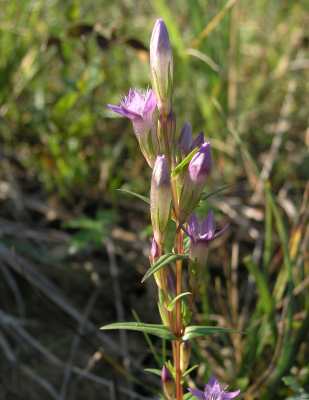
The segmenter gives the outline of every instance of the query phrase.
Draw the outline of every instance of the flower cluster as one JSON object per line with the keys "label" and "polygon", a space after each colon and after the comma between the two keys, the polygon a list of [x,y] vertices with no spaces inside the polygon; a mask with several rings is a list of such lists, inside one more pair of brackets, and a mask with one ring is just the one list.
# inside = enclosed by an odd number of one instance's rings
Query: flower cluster
{"label": "flower cluster", "polygon": [[[169,362],[163,366],[161,378],[164,395],[169,400],[183,400],[182,377],[189,365],[191,350],[190,342],[182,339],[186,328],[192,319],[189,303],[184,296],[191,292],[182,293],[183,278],[182,271],[184,266],[182,261],[186,256],[190,262],[201,266],[205,264],[210,243],[226,229],[216,230],[213,213],[209,212],[207,217],[199,221],[194,212],[198,204],[212,169],[211,145],[205,138],[202,131],[194,138],[191,125],[186,121],[180,132],[176,131],[176,118],[172,107],[173,85],[173,57],[168,32],[164,21],[160,19],[155,23],[150,42],[150,66],[152,82],[152,90],[130,89],[128,95],[123,98],[119,105],[107,105],[110,110],[131,120],[140,149],[152,171],[150,195],[150,213],[153,235],[149,258],[154,277],[158,287],[158,307],[163,324],[169,329],[176,340],[172,340],[173,363]],[[240,391],[227,393],[216,380],[211,379],[203,392],[195,389],[190,389],[191,393],[199,399],[210,400],[223,400],[235,398]],[[166,239],[168,230],[173,225],[175,239],[173,249],[167,249]],[[190,248],[187,255],[184,250],[184,234],[190,238]],[[173,261],[167,262],[168,254],[175,254]],[[155,269],[160,261],[163,268]],[[168,222],[173,221],[174,225]]]}

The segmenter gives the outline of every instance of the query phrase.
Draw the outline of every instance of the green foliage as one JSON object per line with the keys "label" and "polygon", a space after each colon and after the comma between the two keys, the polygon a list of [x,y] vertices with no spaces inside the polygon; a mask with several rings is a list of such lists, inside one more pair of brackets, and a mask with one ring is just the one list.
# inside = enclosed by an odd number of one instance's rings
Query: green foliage
{"label": "green foliage", "polygon": [[191,340],[198,337],[202,337],[208,335],[219,334],[226,333],[235,332],[235,330],[227,328],[218,327],[212,326],[187,326],[184,333],[183,340]]}
{"label": "green foliage", "polygon": [[309,398],[309,394],[307,393],[306,392],[303,387],[300,386],[300,385],[295,378],[291,376],[289,376],[282,378],[282,379],[286,386],[288,386],[294,393],[294,395],[288,397],[286,400],[308,400]]}
{"label": "green foliage", "polygon": [[155,273],[159,271],[161,268],[165,267],[174,262],[177,260],[184,260],[188,258],[188,255],[182,254],[167,253],[163,255],[154,263],[153,263],[146,273],[142,279],[142,283],[150,277]]}
{"label": "green foliage", "polygon": [[107,325],[104,326],[99,329],[104,330],[117,330],[119,329],[130,330],[144,333],[154,335],[166,340],[170,340],[174,339],[174,337],[171,333],[168,328],[163,325],[153,324],[149,324],[137,322],[121,322],[119,323],[114,323]]}
{"label": "green foliage", "polygon": [[68,222],[64,224],[65,227],[76,230],[76,233],[72,235],[71,240],[70,252],[73,253],[83,250],[90,247],[101,248],[104,240],[109,234],[111,225],[115,223],[117,220],[116,216],[113,210],[109,211],[99,211],[93,219],[85,216],[77,218]]}

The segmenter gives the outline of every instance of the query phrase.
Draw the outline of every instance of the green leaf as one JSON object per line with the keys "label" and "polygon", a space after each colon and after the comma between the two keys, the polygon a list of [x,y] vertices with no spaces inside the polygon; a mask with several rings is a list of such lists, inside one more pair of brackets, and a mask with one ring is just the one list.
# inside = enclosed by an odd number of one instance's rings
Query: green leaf
{"label": "green leaf", "polygon": [[190,393],[186,393],[183,397],[184,400],[189,400],[194,399],[194,396]]}
{"label": "green leaf", "polygon": [[143,370],[147,372],[148,372],[161,377],[161,370],[152,368],[147,368]]}
{"label": "green leaf", "polygon": [[187,376],[188,375],[200,365],[197,364],[193,366],[184,372],[183,377]]}
{"label": "green leaf", "polygon": [[190,340],[194,338],[219,333],[219,334],[231,332],[237,332],[233,329],[229,328],[224,328],[216,326],[187,326],[185,330],[184,335],[182,339],[185,340]]}
{"label": "green leaf", "polygon": [[282,269],[279,274],[273,291],[274,296],[277,301],[279,301],[282,299],[284,291],[286,287],[287,283],[289,283],[288,287],[289,291],[289,297],[292,297],[293,279],[293,273],[292,275],[293,266],[292,262],[290,258],[288,238],[285,226],[281,215],[278,207],[274,199],[273,195],[271,191],[270,184],[267,182],[265,185],[265,189],[266,195],[271,207],[274,218],[274,220],[281,244],[283,252],[284,263],[285,269]]}
{"label": "green leaf", "polygon": [[185,254],[180,254],[168,253],[161,256],[148,270],[142,279],[142,283],[152,275],[156,272],[158,271],[165,266],[177,260],[183,259],[182,260],[186,259],[189,256]]}
{"label": "green leaf", "polygon": [[174,339],[174,335],[168,330],[168,328],[163,325],[155,324],[151,324],[135,322],[120,322],[118,323],[114,323],[106,325],[100,328],[102,330],[116,330],[120,329],[136,331],[151,334],[158,337],[169,340]]}
{"label": "green leaf", "polygon": [[180,293],[179,295],[172,299],[172,300],[167,306],[168,311],[172,312],[171,311],[175,308],[174,307],[177,301],[178,300],[188,295],[192,295],[192,293],[190,292],[182,292],[184,293]]}
{"label": "green leaf", "polygon": [[265,226],[264,245],[263,262],[263,266],[268,275],[268,272],[269,266],[271,259],[273,247],[273,218],[271,202],[270,196],[266,191],[265,202]]}
{"label": "green leaf", "polygon": [[176,166],[172,172],[172,176],[174,177],[178,175],[179,173],[183,171],[183,170],[189,163],[195,154],[197,153],[198,149],[197,147],[196,147]]}
{"label": "green leaf", "polygon": [[150,203],[149,199],[145,196],[139,194],[135,192],[125,189],[124,189],[118,188],[120,189],[116,189],[116,190],[124,193],[127,194],[131,195],[143,201],[148,204],[150,204]]}
{"label": "green leaf", "polygon": [[270,315],[274,308],[274,303],[268,284],[267,279],[264,274],[262,270],[256,265],[251,256],[244,257],[244,263],[247,268],[254,278],[259,294],[259,304],[266,314]]}
{"label": "green leaf", "polygon": [[[151,339],[148,334],[144,332],[144,336],[147,343],[159,367],[160,366],[162,365],[162,360],[161,360],[159,355],[156,350],[155,346],[153,344]],[[136,322],[141,323],[141,321],[136,311],[132,309],[132,313]]]}
{"label": "green leaf", "polygon": [[232,186],[227,184],[225,185],[224,185],[220,187],[216,190],[207,194],[205,193],[202,194],[201,198],[202,202],[204,199],[204,201],[209,198],[216,195],[221,192],[225,191],[228,188]]}

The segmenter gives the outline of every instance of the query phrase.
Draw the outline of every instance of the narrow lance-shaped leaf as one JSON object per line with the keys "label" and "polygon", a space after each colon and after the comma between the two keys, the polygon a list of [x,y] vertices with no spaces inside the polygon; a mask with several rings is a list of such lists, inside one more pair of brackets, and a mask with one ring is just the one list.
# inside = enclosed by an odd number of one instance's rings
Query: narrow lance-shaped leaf
{"label": "narrow lance-shaped leaf", "polygon": [[184,335],[182,339],[185,340],[190,340],[197,337],[205,336],[220,333],[218,334],[227,333],[236,333],[237,331],[231,328],[225,328],[214,326],[187,326],[185,330]]}
{"label": "narrow lance-shaped leaf", "polygon": [[148,372],[161,377],[161,370],[153,368],[147,368],[143,370],[146,372]]}
{"label": "narrow lance-shaped leaf", "polygon": [[119,191],[123,193],[131,195],[143,201],[148,204],[150,204],[150,202],[148,198],[147,197],[132,191],[125,189],[117,189],[117,191]]}
{"label": "narrow lance-shaped leaf", "polygon": [[197,364],[195,365],[194,365],[187,370],[183,373],[183,377],[187,376],[188,375],[194,370],[200,366]]}
{"label": "narrow lance-shaped leaf", "polygon": [[148,270],[142,279],[142,283],[156,272],[167,265],[177,260],[184,259],[188,258],[188,255],[184,254],[180,254],[168,253],[161,256]]}
{"label": "narrow lance-shaped leaf", "polygon": [[180,293],[179,295],[172,299],[172,301],[168,304],[167,309],[171,312],[174,308],[175,305],[177,301],[178,300],[186,296],[191,295],[193,294],[190,292],[182,292],[184,293]]}
{"label": "narrow lance-shaped leaf", "polygon": [[216,190],[207,194],[205,193],[204,192],[201,196],[201,200],[204,201],[211,197],[216,195],[224,191],[228,188],[232,186],[233,185],[224,185],[220,187]]}
{"label": "narrow lance-shaped leaf", "polygon": [[272,296],[268,286],[267,280],[264,274],[258,267],[249,255],[244,260],[245,265],[249,271],[253,276],[255,280],[260,297],[259,306],[264,310],[265,314],[270,314],[273,310],[274,304]]}
{"label": "narrow lance-shaped leaf", "polygon": [[117,323],[114,323],[106,325],[100,328],[102,330],[116,330],[121,329],[128,330],[137,331],[154,335],[164,339],[170,340],[174,339],[174,335],[168,330],[168,328],[163,325],[155,324],[151,324],[135,322],[121,322]]}
{"label": "narrow lance-shaped leaf", "polygon": [[176,166],[172,172],[172,176],[174,177],[178,175],[179,173],[183,171],[184,168],[188,165],[195,154],[197,153],[198,149],[199,148],[195,148]]}

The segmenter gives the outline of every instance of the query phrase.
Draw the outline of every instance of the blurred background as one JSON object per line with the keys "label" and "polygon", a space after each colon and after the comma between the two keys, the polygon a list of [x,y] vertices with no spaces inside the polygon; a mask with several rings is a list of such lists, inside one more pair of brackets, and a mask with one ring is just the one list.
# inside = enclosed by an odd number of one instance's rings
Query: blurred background
{"label": "blurred background", "polygon": [[195,133],[204,130],[213,147],[214,169],[205,194],[216,192],[201,203],[200,214],[212,207],[220,224],[230,223],[229,231],[212,245],[207,268],[200,272],[195,322],[232,327],[243,333],[208,337],[195,341],[192,350],[192,365],[197,365],[186,384],[203,385],[212,373],[232,388],[241,388],[244,399],[308,399],[309,368],[308,363],[308,261],[309,131],[308,127],[309,9],[307,1],[278,0],[159,0],[153,1],[107,0],[1,0],[0,29],[0,388],[0,400],[23,399],[87,400],[100,399],[157,399],[161,379],[143,369],[162,367],[161,350],[169,357],[169,349],[159,340],[129,332],[100,332],[97,328],[109,322],[131,320],[159,323],[153,282],[142,285],[140,281],[147,268],[150,231],[147,205],[117,188],[148,195],[150,171],[140,153],[129,122],[115,117],[106,108],[107,103],[117,104],[130,87],[146,88],[149,84],[148,47],[154,20],[161,15],[168,26],[175,56],[175,85],[174,102],[178,133],[185,120],[191,121]]}

